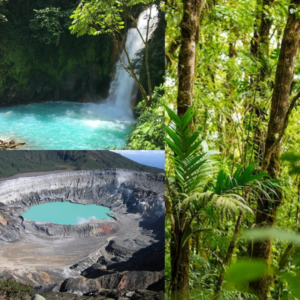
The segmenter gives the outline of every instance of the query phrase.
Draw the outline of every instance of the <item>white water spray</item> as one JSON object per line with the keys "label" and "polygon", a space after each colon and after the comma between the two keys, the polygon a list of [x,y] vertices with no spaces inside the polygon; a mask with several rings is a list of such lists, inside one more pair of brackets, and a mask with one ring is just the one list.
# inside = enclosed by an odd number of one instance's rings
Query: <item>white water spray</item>
{"label": "white water spray", "polygon": [[[116,67],[116,73],[114,78],[110,87],[108,101],[109,102],[114,104],[116,109],[117,109],[129,119],[133,119],[132,104],[133,101],[136,96],[138,89],[138,87],[134,80],[125,70],[121,64],[118,60]],[[148,40],[150,39],[154,30],[156,29],[158,20],[158,10],[156,5],[151,5],[153,6],[147,9],[140,14],[138,19],[137,26],[144,40],[146,40],[147,30],[147,24],[151,9],[151,18],[149,24]],[[136,58],[136,53],[140,50],[145,46],[136,28],[130,28],[127,33],[127,38],[125,46],[127,50],[130,60],[131,61]],[[121,56],[122,60],[127,67],[128,65],[128,61],[126,55],[124,51],[122,51]]]}

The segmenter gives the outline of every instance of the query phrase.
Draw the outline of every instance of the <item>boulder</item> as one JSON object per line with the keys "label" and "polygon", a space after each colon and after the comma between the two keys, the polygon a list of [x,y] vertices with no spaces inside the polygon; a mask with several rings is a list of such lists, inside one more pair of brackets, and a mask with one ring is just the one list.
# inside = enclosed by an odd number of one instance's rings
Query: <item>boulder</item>
{"label": "boulder", "polygon": [[0,225],[5,226],[7,225],[7,221],[0,213]]}
{"label": "boulder", "polygon": [[32,300],[47,300],[45,298],[38,294],[34,295],[31,299]]}

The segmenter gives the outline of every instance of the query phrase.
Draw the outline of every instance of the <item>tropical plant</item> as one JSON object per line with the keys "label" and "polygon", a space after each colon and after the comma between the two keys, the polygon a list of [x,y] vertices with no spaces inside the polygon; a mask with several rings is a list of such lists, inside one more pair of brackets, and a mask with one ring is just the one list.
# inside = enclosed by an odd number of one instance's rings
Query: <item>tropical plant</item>
{"label": "tropical plant", "polygon": [[193,131],[190,123],[194,117],[193,106],[188,109],[181,119],[173,111],[166,107],[166,111],[172,121],[170,125],[165,127],[167,135],[166,141],[173,153],[173,166],[172,171],[167,173],[167,216],[170,220],[170,244],[171,276],[170,283],[172,299],[188,299],[189,286],[190,254],[190,240],[192,235],[199,232],[212,230],[213,228],[208,220],[208,216],[213,216],[217,223],[217,219],[231,218],[238,213],[252,212],[247,201],[250,194],[261,195],[270,199],[269,193],[275,193],[274,187],[277,182],[270,180],[268,175],[264,173],[254,173],[256,164],[252,164],[247,167],[238,167],[232,176],[225,170],[219,167],[219,172],[217,166],[217,162],[211,158],[219,152],[207,149],[206,143],[200,139],[201,129]]}

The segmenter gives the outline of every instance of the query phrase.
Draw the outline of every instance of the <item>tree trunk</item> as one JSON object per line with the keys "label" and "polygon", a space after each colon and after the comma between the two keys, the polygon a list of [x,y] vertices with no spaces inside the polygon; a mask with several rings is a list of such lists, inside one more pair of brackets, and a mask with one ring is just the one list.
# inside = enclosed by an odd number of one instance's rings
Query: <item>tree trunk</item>
{"label": "tree trunk", "polygon": [[177,110],[179,117],[182,117],[184,114],[193,103],[193,92],[195,72],[196,56],[196,52],[199,36],[199,18],[201,9],[204,4],[204,0],[187,0],[183,2],[183,10],[184,8],[183,17],[180,25],[181,29],[181,47],[179,56],[178,69],[178,74],[179,82],[178,87],[177,106]]}
{"label": "tree trunk", "polygon": [[[262,89],[260,84],[265,80],[269,73],[268,56],[269,58],[270,31],[272,23],[272,19],[270,13],[266,7],[270,7],[274,2],[274,0],[257,0],[257,13],[255,22],[254,27],[254,32],[253,37],[251,43],[251,53],[253,58],[257,60],[260,66],[254,82],[255,87],[255,91],[259,94],[261,98],[265,98],[265,90]],[[263,141],[265,136],[265,132],[262,128],[262,124],[265,119],[265,112],[254,102],[253,108],[255,115],[254,131],[253,144],[254,156],[254,160],[261,162],[263,158],[264,149],[264,145]]]}
{"label": "tree trunk", "polygon": [[263,0],[263,4],[261,16],[261,22],[259,36],[259,59],[261,64],[260,71],[260,80],[263,81],[268,74],[269,72],[268,60],[269,52],[269,42],[270,44],[269,36],[272,23],[272,19],[268,10],[270,6],[272,6],[274,2],[274,0]]}
{"label": "tree trunk", "polygon": [[185,229],[181,227],[181,222],[184,222],[184,214],[177,219],[173,218],[172,238],[170,247],[171,257],[171,296],[172,300],[185,300],[189,299],[189,275],[190,261],[190,257],[189,240],[182,246],[183,238]]}
{"label": "tree trunk", "polygon": [[[265,145],[265,151],[262,166],[263,171],[268,173],[273,178],[277,178],[280,173],[279,157],[281,150],[281,143],[284,132],[287,126],[292,107],[290,100],[290,88],[293,77],[294,69],[300,43],[300,19],[296,17],[292,10],[289,9],[289,13],[286,26],[284,32],[276,73],[275,82],[272,98],[270,116]],[[280,192],[279,197],[271,201],[263,199],[257,201],[256,223],[258,227],[271,226],[275,223],[276,217],[277,209],[281,201]],[[272,282],[272,277],[268,275],[250,284],[250,286],[258,296],[260,300],[267,300],[270,286]],[[265,260],[269,265],[271,257],[271,241],[267,240],[254,243],[252,257]],[[300,0],[292,0],[289,8],[300,8]]]}
{"label": "tree trunk", "polygon": [[152,7],[151,5],[150,10],[150,12],[147,23],[147,30],[145,44],[145,60],[147,79],[148,86],[149,102],[149,106],[151,106],[152,100],[152,91],[151,78],[149,66],[149,41],[148,43],[149,35],[149,24],[151,19]]}
{"label": "tree trunk", "polygon": [[237,234],[238,234],[243,217],[243,213],[241,211],[236,222],[234,233],[229,245],[225,259],[223,263],[223,266],[219,275],[215,291],[215,295],[216,295],[220,292],[221,288],[224,278],[225,268],[230,264],[235,247],[237,238]]}

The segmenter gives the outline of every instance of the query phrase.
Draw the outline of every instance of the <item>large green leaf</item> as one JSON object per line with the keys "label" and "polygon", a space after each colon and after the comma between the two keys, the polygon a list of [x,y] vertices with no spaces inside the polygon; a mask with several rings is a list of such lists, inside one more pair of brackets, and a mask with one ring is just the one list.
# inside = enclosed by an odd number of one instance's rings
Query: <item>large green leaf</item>
{"label": "large green leaf", "polygon": [[293,232],[284,230],[283,229],[275,228],[267,227],[269,228],[263,228],[253,229],[248,231],[243,234],[243,237],[249,240],[258,241],[266,240],[271,239],[279,239],[277,240],[288,242],[298,246],[300,246],[300,234],[298,233]]}
{"label": "large green leaf", "polygon": [[236,263],[229,266],[225,274],[226,286],[231,288],[233,286],[238,287],[245,283],[256,280],[267,274],[270,270],[268,266],[265,262],[257,260],[241,260]]}

